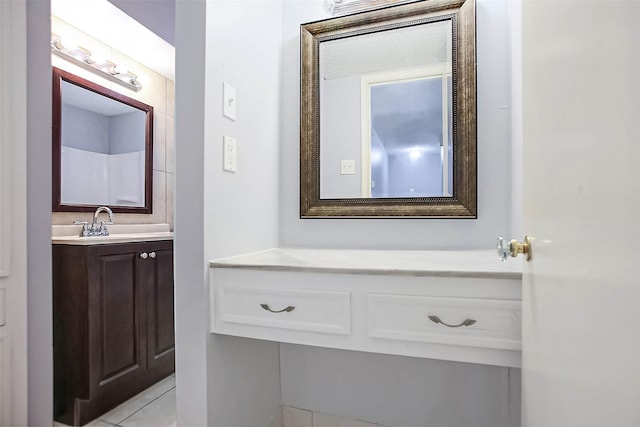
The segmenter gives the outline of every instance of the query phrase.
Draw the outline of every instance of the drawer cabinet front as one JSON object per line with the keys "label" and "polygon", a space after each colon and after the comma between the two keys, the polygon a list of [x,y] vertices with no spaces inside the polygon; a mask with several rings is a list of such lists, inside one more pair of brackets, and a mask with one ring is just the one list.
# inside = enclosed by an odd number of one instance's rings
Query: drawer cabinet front
{"label": "drawer cabinet front", "polygon": [[105,247],[93,250],[88,260],[89,268],[90,305],[89,310],[90,341],[89,345],[91,373],[94,383],[102,387],[114,381],[125,383],[129,381],[135,381],[140,372],[145,369],[144,355],[146,350],[142,338],[145,328],[142,294],[137,274],[137,252],[131,249],[127,251]]}
{"label": "drawer cabinet front", "polygon": [[219,286],[218,291],[218,302],[219,318],[221,322],[261,326],[286,329],[307,331],[346,335],[351,332],[350,309],[350,293],[345,291],[330,291],[266,289],[247,287],[234,287]]}
{"label": "drawer cabinet front", "polygon": [[173,331],[173,265],[171,241],[83,245],[53,245],[54,415],[56,420],[69,425],[83,425],[103,414],[170,374],[174,370]]}
{"label": "drawer cabinet front", "polygon": [[155,244],[151,246],[151,253],[155,254],[154,259],[143,260],[141,271],[143,277],[145,277],[147,326],[147,361],[149,370],[158,370],[169,373],[174,371],[175,342],[174,323],[174,275],[172,242],[167,242],[163,244]]}
{"label": "drawer cabinet front", "polygon": [[419,296],[380,294],[369,294],[368,300],[369,310],[369,336],[376,338],[422,342],[511,350],[521,350],[521,305],[520,301],[465,298],[446,298]]}

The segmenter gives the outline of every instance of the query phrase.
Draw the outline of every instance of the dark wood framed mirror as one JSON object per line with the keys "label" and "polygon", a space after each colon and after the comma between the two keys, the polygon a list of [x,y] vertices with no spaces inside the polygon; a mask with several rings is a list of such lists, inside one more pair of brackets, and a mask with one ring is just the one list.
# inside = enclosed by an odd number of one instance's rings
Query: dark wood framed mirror
{"label": "dark wood framed mirror", "polygon": [[425,0],[301,25],[300,188],[300,218],[373,217],[477,218],[475,0]]}
{"label": "dark wood framed mirror", "polygon": [[99,206],[109,206],[114,212],[152,214],[153,162],[153,107],[53,66],[53,143],[52,211],[92,212]]}

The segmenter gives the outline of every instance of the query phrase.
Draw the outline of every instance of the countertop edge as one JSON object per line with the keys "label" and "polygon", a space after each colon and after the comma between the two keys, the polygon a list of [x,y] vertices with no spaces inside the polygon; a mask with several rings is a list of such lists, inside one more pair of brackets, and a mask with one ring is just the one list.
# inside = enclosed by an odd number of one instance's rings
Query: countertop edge
{"label": "countertop edge", "polygon": [[509,279],[521,280],[523,275],[522,272],[476,271],[444,270],[426,270],[398,269],[378,269],[351,267],[328,267],[306,266],[263,265],[247,264],[242,264],[238,263],[230,264],[212,261],[208,263],[211,268],[232,269],[240,269],[270,271],[304,272],[323,273],[358,274],[389,276],[430,277],[455,277],[478,278]]}
{"label": "countertop edge", "polygon": [[119,244],[136,243],[158,241],[174,241],[174,236],[142,236],[133,238],[129,237],[118,238],[113,234],[111,239],[102,239],[99,237],[89,237],[82,239],[81,238],[75,239],[65,239],[65,236],[59,237],[52,237],[51,242],[55,245],[89,246],[100,245]]}

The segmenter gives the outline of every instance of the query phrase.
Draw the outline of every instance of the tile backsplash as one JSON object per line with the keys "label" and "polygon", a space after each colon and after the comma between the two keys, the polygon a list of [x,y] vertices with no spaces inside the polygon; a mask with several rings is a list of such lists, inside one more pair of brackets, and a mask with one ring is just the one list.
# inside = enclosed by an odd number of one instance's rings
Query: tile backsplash
{"label": "tile backsplash", "polygon": [[[119,63],[125,64],[146,77],[142,90],[137,93],[81,68],[57,56],[52,55],[52,65],[132,98],[139,100],[154,107],[153,170],[153,214],[115,214],[114,222],[122,224],[129,223],[168,223],[173,230],[174,173],[175,169],[174,102],[174,81],[169,79],[63,21],[52,16],[52,33],[73,37],[78,44],[101,53]],[[52,224],[69,224],[78,219],[85,220],[91,218],[91,213],[81,212],[54,212],[52,216]]]}

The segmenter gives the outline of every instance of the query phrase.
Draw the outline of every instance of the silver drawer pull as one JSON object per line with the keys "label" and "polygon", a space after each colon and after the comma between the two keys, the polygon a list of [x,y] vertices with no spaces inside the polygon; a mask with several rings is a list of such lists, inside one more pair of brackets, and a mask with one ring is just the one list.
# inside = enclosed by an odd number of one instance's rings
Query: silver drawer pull
{"label": "silver drawer pull", "polygon": [[428,316],[431,321],[437,324],[442,324],[448,327],[455,328],[463,326],[467,327],[472,325],[476,323],[476,320],[470,319],[469,318],[460,323],[461,324],[454,325],[443,322],[439,317],[434,315],[429,315],[431,316]]}
{"label": "silver drawer pull", "polygon": [[147,259],[149,255],[145,252],[144,252],[140,254],[140,258],[142,259],[146,259],[145,260]]}
{"label": "silver drawer pull", "polygon": [[261,307],[265,310],[274,313],[292,312],[295,308],[294,306],[288,306],[285,308],[281,310],[276,311],[271,309],[268,304],[260,304],[260,308]]}
{"label": "silver drawer pull", "polygon": [[149,257],[153,259],[156,258],[156,253],[154,252],[150,252],[149,255]]}

